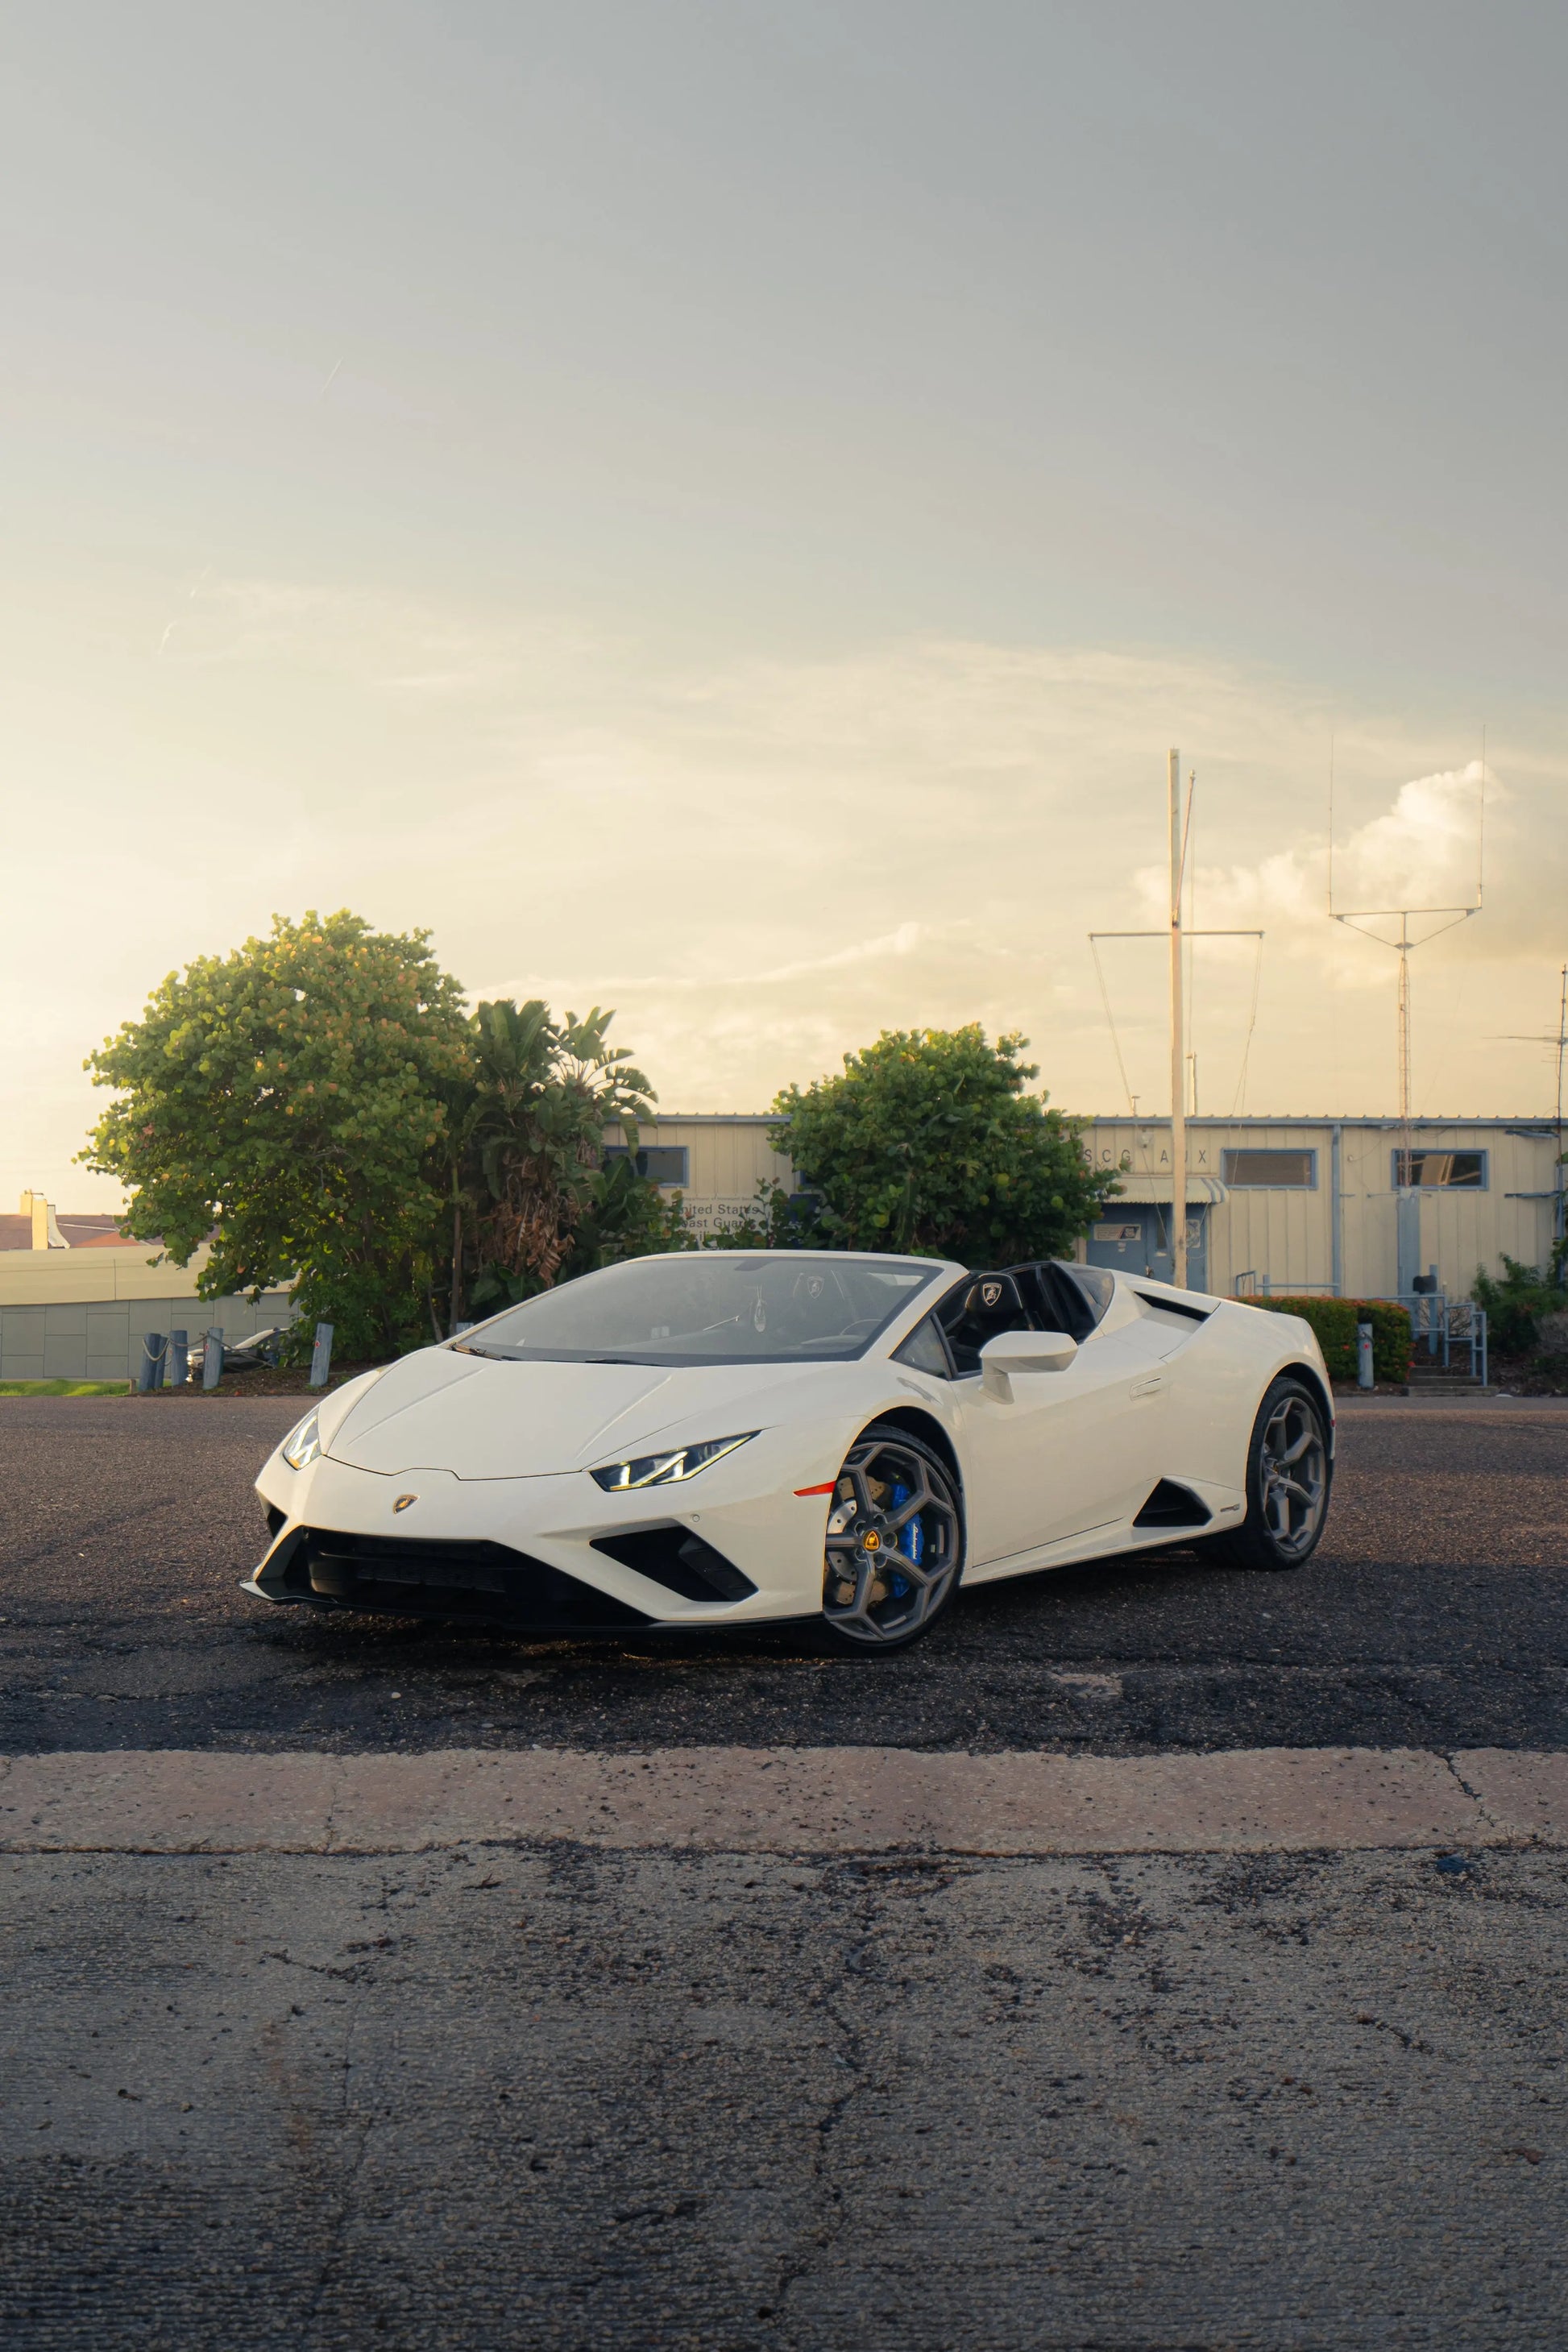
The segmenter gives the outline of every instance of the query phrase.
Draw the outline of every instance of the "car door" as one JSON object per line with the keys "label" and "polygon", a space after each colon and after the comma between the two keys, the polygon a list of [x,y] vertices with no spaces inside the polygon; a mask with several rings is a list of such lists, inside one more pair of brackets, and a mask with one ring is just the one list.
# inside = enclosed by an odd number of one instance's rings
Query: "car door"
{"label": "car door", "polygon": [[[980,1376],[979,1339],[957,1294],[941,1310],[954,1361],[954,1390],[965,1463],[970,1568],[966,1580],[977,1580],[1017,1556],[1132,1518],[1157,1481],[1170,1389],[1163,1360],[1174,1342],[1127,1299],[1118,1307],[1113,1286],[1104,1311],[1079,1314],[1077,1354],[1064,1370],[1015,1378],[1011,1403],[987,1394]],[[1034,1269],[1015,1269],[1011,1277],[1019,1294],[1018,1319],[1002,1328],[1065,1328],[1070,1318],[1047,1284],[1030,1281]]]}

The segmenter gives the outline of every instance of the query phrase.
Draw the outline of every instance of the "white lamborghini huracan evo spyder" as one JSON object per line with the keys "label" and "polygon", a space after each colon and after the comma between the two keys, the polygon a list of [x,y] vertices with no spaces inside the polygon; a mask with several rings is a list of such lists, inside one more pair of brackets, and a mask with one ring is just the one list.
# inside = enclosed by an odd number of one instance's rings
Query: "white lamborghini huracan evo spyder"
{"label": "white lamborghini huracan evo spyder", "polygon": [[897,1649],[926,1632],[963,1585],[1174,1543],[1204,1542],[1234,1565],[1286,1570],[1310,1556],[1324,1526],[1332,1469],[1332,1394],[1315,1337],[1302,1321],[1093,1267],[1051,1261],[978,1273],[951,1263],[875,1255],[774,1251],[674,1254],[626,1262],[568,1283],[330,1393],[284,1438],[258,1479],[273,1540],[245,1590],[268,1601],[488,1622],[543,1636],[818,1618],[839,1643],[871,1652]]}

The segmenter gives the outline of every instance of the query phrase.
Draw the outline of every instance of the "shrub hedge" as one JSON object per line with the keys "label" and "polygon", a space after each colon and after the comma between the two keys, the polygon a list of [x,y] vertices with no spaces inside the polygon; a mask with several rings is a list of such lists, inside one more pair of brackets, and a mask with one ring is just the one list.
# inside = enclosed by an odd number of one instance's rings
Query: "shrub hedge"
{"label": "shrub hedge", "polygon": [[1353,1382],[1357,1377],[1357,1325],[1366,1321],[1373,1325],[1373,1374],[1377,1381],[1399,1385],[1408,1381],[1412,1349],[1410,1316],[1405,1307],[1386,1302],[1318,1297],[1270,1297],[1254,1298],[1245,1302],[1268,1310],[1300,1318],[1310,1325],[1320,1343],[1331,1380]]}
{"label": "shrub hedge", "polygon": [[1552,1271],[1544,1276],[1539,1268],[1502,1255],[1502,1278],[1490,1277],[1484,1267],[1478,1265],[1470,1298],[1487,1312],[1490,1342],[1500,1354],[1523,1356],[1540,1346],[1540,1321],[1543,1315],[1563,1309],[1568,1297]]}

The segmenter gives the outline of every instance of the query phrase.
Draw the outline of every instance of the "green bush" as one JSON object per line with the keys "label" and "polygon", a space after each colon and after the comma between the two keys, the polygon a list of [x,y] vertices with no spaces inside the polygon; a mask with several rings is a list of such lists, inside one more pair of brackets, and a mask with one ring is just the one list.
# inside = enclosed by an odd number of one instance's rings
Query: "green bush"
{"label": "green bush", "polygon": [[1562,1310],[1568,1302],[1568,1293],[1543,1276],[1540,1269],[1503,1255],[1503,1277],[1495,1279],[1479,1265],[1470,1298],[1488,1314],[1489,1345],[1503,1355],[1520,1355],[1531,1352],[1539,1345],[1539,1318],[1545,1313]]}
{"label": "green bush", "polygon": [[1357,1377],[1357,1325],[1366,1321],[1373,1325],[1373,1372],[1375,1381],[1400,1386],[1408,1381],[1412,1346],[1410,1316],[1405,1307],[1382,1301],[1367,1301],[1313,1296],[1291,1297],[1270,1296],[1246,1302],[1268,1310],[1300,1318],[1309,1323],[1318,1339],[1331,1380],[1353,1382]]}

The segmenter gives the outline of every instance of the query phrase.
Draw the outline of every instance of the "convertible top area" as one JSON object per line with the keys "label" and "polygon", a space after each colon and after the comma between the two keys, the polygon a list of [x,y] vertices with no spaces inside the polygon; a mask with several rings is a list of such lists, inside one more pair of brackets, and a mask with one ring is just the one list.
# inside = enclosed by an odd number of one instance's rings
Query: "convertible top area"
{"label": "convertible top area", "polygon": [[[1001,1269],[972,1272],[952,1286],[900,1352],[902,1360],[940,1374],[939,1354],[944,1354],[946,1376],[963,1379],[979,1370],[982,1351],[990,1341],[1011,1332],[1030,1331],[1062,1333],[1081,1345],[1097,1330],[1116,1297],[1117,1276],[1110,1271],[1059,1260],[1030,1261]],[[1148,1309],[1189,1324],[1207,1321],[1214,1304],[1138,1286],[1131,1292]]]}

